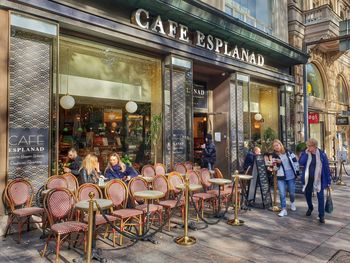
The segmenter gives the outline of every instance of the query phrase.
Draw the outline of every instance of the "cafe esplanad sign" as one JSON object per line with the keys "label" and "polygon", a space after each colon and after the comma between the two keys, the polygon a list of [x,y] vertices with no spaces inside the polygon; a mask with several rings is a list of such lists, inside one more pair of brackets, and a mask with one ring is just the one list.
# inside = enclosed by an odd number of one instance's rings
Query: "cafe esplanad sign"
{"label": "cafe esplanad sign", "polygon": [[[170,20],[163,21],[160,15],[153,18],[150,18],[149,12],[143,9],[137,9],[132,15],[131,22],[139,27],[153,31],[169,37],[175,39],[212,51],[250,64],[262,67],[264,64],[264,56],[257,54],[246,49],[213,36],[209,34],[207,35],[197,30],[192,32],[188,27],[180,23]],[[194,35],[193,39],[189,38]]]}

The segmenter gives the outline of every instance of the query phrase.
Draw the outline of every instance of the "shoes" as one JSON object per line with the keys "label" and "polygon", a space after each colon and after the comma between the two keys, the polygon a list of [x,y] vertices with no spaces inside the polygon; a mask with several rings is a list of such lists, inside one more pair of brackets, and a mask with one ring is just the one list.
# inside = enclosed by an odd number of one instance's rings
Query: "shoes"
{"label": "shoes", "polygon": [[286,209],[282,209],[282,211],[277,215],[280,217],[287,216],[287,210]]}
{"label": "shoes", "polygon": [[311,214],[313,210],[314,209],[311,209],[309,208],[306,213],[306,216],[311,216]]}
{"label": "shoes", "polygon": [[296,211],[296,207],[295,202],[291,202],[290,207],[291,211]]}
{"label": "shoes", "polygon": [[321,224],[325,224],[325,220],[324,217],[320,217],[319,220],[319,221]]}

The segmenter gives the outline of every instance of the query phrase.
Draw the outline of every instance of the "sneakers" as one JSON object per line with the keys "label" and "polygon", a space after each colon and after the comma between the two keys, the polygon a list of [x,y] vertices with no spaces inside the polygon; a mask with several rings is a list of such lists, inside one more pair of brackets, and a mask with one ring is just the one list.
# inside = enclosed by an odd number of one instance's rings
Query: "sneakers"
{"label": "sneakers", "polygon": [[319,221],[321,224],[325,224],[325,220],[324,217],[320,217],[319,220]]}
{"label": "sneakers", "polygon": [[309,208],[306,213],[306,216],[311,216],[311,214],[313,210],[314,209],[311,209]]}
{"label": "sneakers", "polygon": [[287,210],[286,209],[282,209],[280,213],[277,215],[280,217],[287,216]]}
{"label": "sneakers", "polygon": [[295,202],[291,202],[290,207],[291,211],[296,211],[296,207]]}

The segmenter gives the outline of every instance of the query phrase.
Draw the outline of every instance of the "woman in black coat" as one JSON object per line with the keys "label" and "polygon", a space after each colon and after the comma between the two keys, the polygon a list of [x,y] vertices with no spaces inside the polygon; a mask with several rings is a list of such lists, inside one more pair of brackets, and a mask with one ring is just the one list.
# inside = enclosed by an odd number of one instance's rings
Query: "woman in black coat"
{"label": "woman in black coat", "polygon": [[205,139],[205,144],[202,145],[203,150],[202,155],[202,163],[203,167],[210,169],[208,170],[212,170],[214,169],[214,165],[216,161],[216,149],[215,145],[212,140],[212,135],[208,133]]}

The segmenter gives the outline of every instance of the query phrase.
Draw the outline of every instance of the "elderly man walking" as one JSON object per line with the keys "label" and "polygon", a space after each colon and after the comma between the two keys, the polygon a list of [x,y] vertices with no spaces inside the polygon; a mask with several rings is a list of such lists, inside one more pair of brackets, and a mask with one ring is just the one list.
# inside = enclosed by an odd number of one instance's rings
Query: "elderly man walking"
{"label": "elderly man walking", "polygon": [[311,138],[307,142],[307,148],[301,155],[299,161],[300,165],[304,166],[303,174],[301,179],[303,184],[303,190],[305,193],[306,200],[308,205],[308,209],[305,216],[311,216],[313,209],[312,198],[312,194],[314,190],[317,192],[318,205],[319,219],[320,223],[325,223],[325,218],[324,220],[325,212],[324,189],[330,187],[331,183],[331,177],[328,159],[326,154],[318,148],[318,143],[316,139]]}

